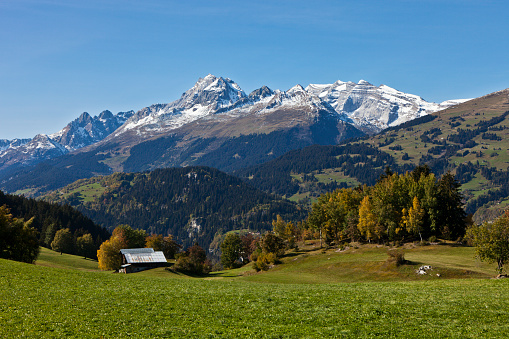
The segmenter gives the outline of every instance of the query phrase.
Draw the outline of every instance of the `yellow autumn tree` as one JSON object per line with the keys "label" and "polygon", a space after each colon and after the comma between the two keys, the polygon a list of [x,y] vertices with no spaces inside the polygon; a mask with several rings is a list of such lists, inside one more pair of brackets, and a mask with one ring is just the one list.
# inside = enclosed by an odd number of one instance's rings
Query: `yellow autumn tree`
{"label": "yellow autumn tree", "polygon": [[375,214],[374,216],[372,205],[369,196],[365,196],[361,202],[359,208],[359,217],[358,228],[361,234],[361,235],[365,236],[368,241],[370,241],[375,238],[380,239],[382,235],[381,230],[379,226]]}
{"label": "yellow autumn tree", "polygon": [[110,239],[105,241],[101,244],[100,248],[97,252],[98,261],[98,265],[99,269],[104,270],[117,270],[121,267],[121,262],[120,249],[126,248],[126,243],[124,238],[120,235],[121,236],[114,236],[110,237]]}
{"label": "yellow autumn tree", "polygon": [[419,234],[421,242],[423,241],[421,232],[422,232],[423,219],[425,214],[424,210],[421,206],[419,200],[415,195],[412,202],[412,207],[409,208],[407,214],[404,208],[403,213],[403,217],[402,219],[406,229],[409,233],[415,234]]}

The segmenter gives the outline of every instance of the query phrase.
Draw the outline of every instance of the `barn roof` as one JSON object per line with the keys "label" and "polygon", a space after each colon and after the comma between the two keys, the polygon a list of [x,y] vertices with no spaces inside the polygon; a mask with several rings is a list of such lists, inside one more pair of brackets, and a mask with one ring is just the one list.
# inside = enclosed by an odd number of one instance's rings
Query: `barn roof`
{"label": "barn roof", "polygon": [[154,249],[152,248],[132,248],[130,249],[122,249],[120,250],[121,254],[125,254],[129,253],[129,254],[148,253],[154,253]]}
{"label": "barn roof", "polygon": [[125,258],[127,264],[131,264],[136,263],[134,264],[145,263],[166,263],[167,261],[162,251],[155,251],[151,248],[139,248],[135,249],[125,249],[119,250]]}

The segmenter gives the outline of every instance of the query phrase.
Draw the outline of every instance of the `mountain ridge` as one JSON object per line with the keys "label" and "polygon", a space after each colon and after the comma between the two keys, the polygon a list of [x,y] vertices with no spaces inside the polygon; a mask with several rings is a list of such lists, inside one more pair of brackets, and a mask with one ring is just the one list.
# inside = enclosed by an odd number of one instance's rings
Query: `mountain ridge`
{"label": "mountain ridge", "polygon": [[285,196],[293,200],[309,203],[320,194],[341,187],[351,187],[364,184],[372,185],[385,171],[388,165],[394,172],[401,173],[411,170],[416,166],[427,164],[437,176],[451,170],[459,182],[465,198],[465,207],[467,212],[473,214],[476,222],[491,220],[502,212],[509,204],[509,156],[507,142],[509,138],[509,88],[479,97],[455,106],[384,130],[379,134],[345,142],[336,146],[313,146],[290,152],[269,162],[234,172],[254,186],[265,191]]}
{"label": "mountain ridge", "polygon": [[[7,149],[0,153],[0,181],[4,189],[26,189],[28,180],[24,176],[42,160],[52,160],[51,166],[61,167],[59,176],[76,179],[75,175],[66,174],[63,165],[77,168],[70,159],[87,159],[98,165],[87,167],[100,169],[82,174],[86,177],[105,173],[104,164],[111,171],[133,171],[150,170],[160,167],[174,167],[196,165],[204,165],[230,171],[264,162],[275,158],[290,150],[316,144],[335,144],[349,138],[375,133],[385,126],[413,118],[439,108],[439,104],[429,104],[416,95],[407,95],[384,85],[376,87],[363,80],[359,84],[339,82],[329,85],[309,85],[306,89],[299,84],[286,91],[272,90],[265,85],[247,95],[239,86],[229,78],[217,77],[210,74],[199,80],[178,99],[168,104],[155,104],[137,111],[121,112],[114,116],[111,112],[105,111],[95,118],[85,112],[59,132],[45,137],[47,147],[33,147],[32,140],[17,148]],[[366,119],[374,112],[378,112],[376,118]],[[33,185],[36,174],[32,173],[30,181]],[[244,145],[245,141],[249,143],[249,150]]]}

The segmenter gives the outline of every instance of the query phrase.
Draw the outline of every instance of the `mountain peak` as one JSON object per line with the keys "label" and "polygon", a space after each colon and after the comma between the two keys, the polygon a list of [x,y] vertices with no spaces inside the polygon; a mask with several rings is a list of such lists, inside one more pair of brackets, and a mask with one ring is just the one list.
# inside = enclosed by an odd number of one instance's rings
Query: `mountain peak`
{"label": "mountain peak", "polygon": [[360,81],[359,79],[358,85],[364,85],[373,86],[372,84],[367,81],[366,81],[362,79]]}
{"label": "mountain peak", "polygon": [[110,119],[114,117],[112,112],[108,110],[104,110],[106,111],[101,112],[99,116],[99,119]]}
{"label": "mountain peak", "polygon": [[305,89],[299,84],[296,85],[287,91],[287,93],[292,93],[305,92]]}
{"label": "mountain peak", "polygon": [[92,118],[88,112],[84,112],[78,117],[77,121],[78,119],[79,124],[87,123],[92,120]]}
{"label": "mountain peak", "polygon": [[254,100],[261,98],[264,98],[272,95],[275,93],[271,89],[264,85],[260,88],[253,91],[249,94],[249,98],[253,99]]}

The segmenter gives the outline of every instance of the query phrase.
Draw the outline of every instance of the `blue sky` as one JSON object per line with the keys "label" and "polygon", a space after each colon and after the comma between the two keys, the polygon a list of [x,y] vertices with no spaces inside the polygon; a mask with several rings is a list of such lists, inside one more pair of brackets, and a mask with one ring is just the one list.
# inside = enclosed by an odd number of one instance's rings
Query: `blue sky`
{"label": "blue sky", "polygon": [[475,97],[509,87],[509,5],[507,1],[434,0],[358,1],[218,1],[90,0],[84,1],[36,0],[0,0],[0,139],[32,137],[37,133],[55,133],[85,110],[94,116],[107,108],[113,112],[137,110],[155,103],[166,103],[177,99],[201,77],[210,74],[231,78],[247,92],[266,85],[273,89],[287,90],[296,84],[331,83],[337,80],[358,82],[361,78],[376,85],[385,84],[402,91],[422,96],[425,100],[438,102],[449,99]]}

